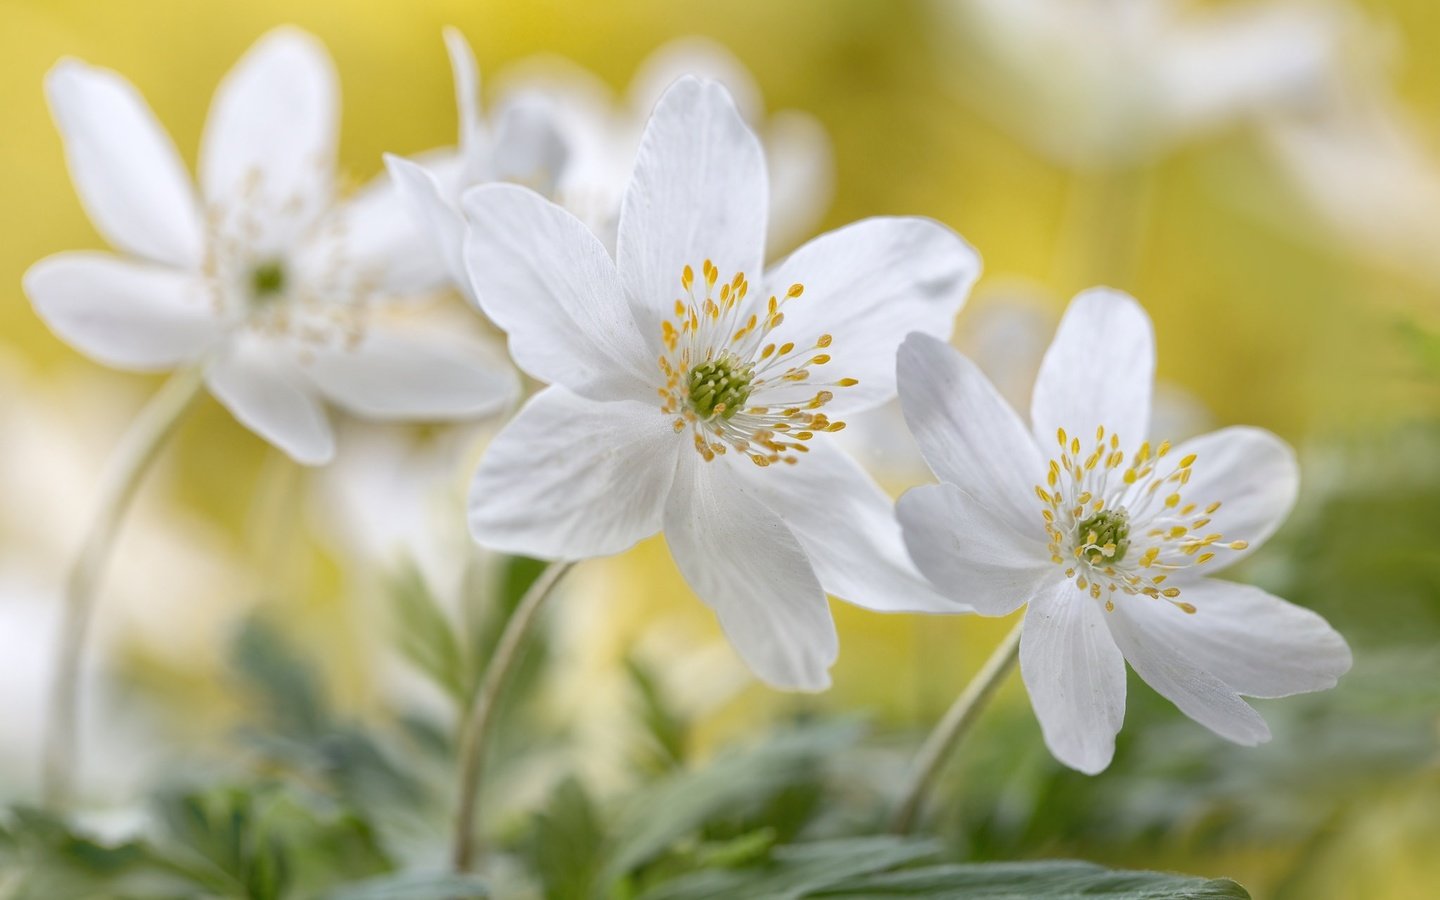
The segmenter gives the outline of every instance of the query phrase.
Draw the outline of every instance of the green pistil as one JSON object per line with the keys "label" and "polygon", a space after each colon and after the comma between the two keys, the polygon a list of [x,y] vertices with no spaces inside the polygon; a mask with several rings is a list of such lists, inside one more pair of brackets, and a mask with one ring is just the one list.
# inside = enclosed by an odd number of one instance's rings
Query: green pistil
{"label": "green pistil", "polygon": [[[1130,545],[1128,514],[1122,509],[1101,511],[1079,523],[1076,535],[1083,545],[1093,545],[1081,555],[1091,564],[1116,563],[1123,559]],[[1107,555],[1106,550],[1113,546],[1113,552]]]}
{"label": "green pistil", "polygon": [[283,265],[278,261],[269,261],[256,266],[251,273],[251,289],[253,299],[258,303],[263,303],[273,299],[284,290],[286,282],[286,274]]}
{"label": "green pistil", "polygon": [[727,354],[715,360],[701,363],[690,371],[688,383],[689,402],[696,415],[702,419],[710,419],[717,415],[728,420],[742,409],[751,392],[752,367],[741,364],[734,357]]}

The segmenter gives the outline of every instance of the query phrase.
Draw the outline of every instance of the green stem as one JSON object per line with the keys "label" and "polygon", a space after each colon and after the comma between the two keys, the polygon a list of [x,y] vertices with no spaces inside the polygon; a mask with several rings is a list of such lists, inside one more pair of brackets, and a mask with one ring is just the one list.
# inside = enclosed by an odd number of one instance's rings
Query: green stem
{"label": "green stem", "polygon": [[1000,643],[952,705],[925,741],[917,755],[900,802],[892,818],[890,828],[894,834],[907,834],[912,830],[923,803],[944,764],[969,731],[1016,663],[1023,623],[1023,618]]}
{"label": "green stem", "polygon": [[114,544],[122,520],[146,472],[201,391],[204,376],[199,366],[175,372],[137,415],[116,451],[102,488],[100,502],[67,577],[57,657],[46,734],[42,789],[46,806],[59,809],[70,801],[79,749],[78,717],[85,646],[95,607],[96,588]]}
{"label": "green stem", "polygon": [[526,638],[536,623],[539,609],[561,579],[575,563],[569,562],[553,562],[544,570],[526,592],[507,622],[485,671],[483,679],[462,728],[459,747],[460,769],[458,791],[458,807],[452,849],[452,861],[455,871],[463,873],[471,870],[475,857],[475,827],[486,758],[487,742],[499,701],[503,695]]}

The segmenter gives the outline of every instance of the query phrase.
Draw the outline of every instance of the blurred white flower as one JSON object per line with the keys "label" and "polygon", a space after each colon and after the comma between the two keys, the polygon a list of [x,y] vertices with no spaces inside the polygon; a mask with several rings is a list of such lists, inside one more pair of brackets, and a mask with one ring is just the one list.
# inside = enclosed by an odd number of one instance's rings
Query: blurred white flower
{"label": "blurred white flower", "polygon": [[1268,119],[1264,131],[1268,144],[1295,185],[1317,214],[1326,235],[1379,263],[1407,272],[1440,277],[1435,248],[1440,245],[1440,152],[1426,140],[1416,122],[1381,79],[1357,77],[1337,82],[1322,103]]}
{"label": "blurred white flower", "polygon": [[685,37],[658,48],[640,65],[624,97],[618,97],[594,75],[564,58],[539,56],[517,64],[496,77],[501,109],[542,107],[549,110],[572,152],[552,198],[588,225],[613,251],[622,199],[634,171],[635,159],[648,117],[665,90],[680,77],[689,75],[719,82],[728,89],[742,117],[760,138],[769,175],[770,193],[767,252],[776,256],[810,237],[829,205],[833,190],[834,166],[829,139],[822,125],[811,115],[790,109],[767,113],[760,88],[743,64],[722,45],[702,37]]}
{"label": "blurred white flower", "polygon": [[766,275],[752,296],[746,272],[762,272],[767,204],[766,170],[761,148],[722,86],[685,77],[666,92],[647,127],[619,223],[616,259],[577,218],[526,189],[507,185],[480,186],[466,194],[467,263],[485,312],[509,334],[511,354],[529,375],[553,385],[533,398],[491,444],[472,485],[470,523],[475,538],[494,549],[548,558],[577,559],[616,553],[663,529],[676,562],[696,593],[713,607],[731,642],[756,673],[774,685],[814,690],[826,686],[837,639],[823,590],[876,609],[960,608],[931,590],[905,557],[888,498],[863,470],[823,435],[842,427],[827,416],[875,407],[895,395],[894,350],[911,330],[946,336],[980,268],[977,256],[953,232],[927,219],[869,219],[816,239]]}
{"label": "blurred white flower", "polygon": [[127,256],[90,252],[59,253],[36,264],[25,275],[25,288],[41,317],[65,341],[102,364],[150,372],[204,361],[209,390],[245,425],[302,463],[322,464],[334,454],[334,437],[321,397],[363,417],[415,419],[479,416],[506,407],[517,391],[513,373],[454,332],[419,328],[406,317],[381,314],[386,303],[433,288],[444,275],[439,262],[400,208],[388,179],[381,178],[347,201],[335,203],[334,177],[338,110],[337,86],[330,58],[313,36],[285,27],[263,36],[220,84],[201,140],[199,198],[174,146],[136,90],[118,74],[73,60],[60,61],[47,76],[47,92],[77,191],[98,231]]}
{"label": "blurred white flower", "polygon": [[940,588],[986,615],[1005,615],[1028,603],[1020,645],[1021,670],[1048,747],[1062,763],[1090,774],[1107,768],[1124,715],[1127,661],[1145,681],[1195,720],[1232,741],[1253,746],[1270,738],[1264,720],[1240,696],[1269,697],[1326,689],[1351,667],[1351,655],[1343,639],[1319,616],[1250,586],[1202,577],[1242,557],[1274,533],[1294,503],[1299,474],[1292,450],[1276,436],[1255,428],[1228,428],[1173,446],[1129,437],[1148,433],[1154,363],[1153,333],[1147,315],[1130,297],[1103,288],[1081,294],[1070,306],[1039,369],[1028,428],[970,360],[932,337],[914,334],[899,349],[899,387],[908,423],[941,484],[917,488],[903,496],[897,508],[907,546],[920,569]]}
{"label": "blurred white flower", "polygon": [[1185,0],[936,0],[973,52],[956,54],[961,86],[978,106],[1062,165],[1082,167],[1141,163],[1204,131],[1226,127],[1253,114],[1308,98],[1323,87],[1348,21],[1332,4],[1270,0],[1207,6]]}

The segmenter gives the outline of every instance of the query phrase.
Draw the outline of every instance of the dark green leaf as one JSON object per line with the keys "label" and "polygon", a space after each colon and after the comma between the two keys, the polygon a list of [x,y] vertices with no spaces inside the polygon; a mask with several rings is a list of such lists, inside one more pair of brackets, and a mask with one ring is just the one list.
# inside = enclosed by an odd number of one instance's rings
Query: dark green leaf
{"label": "dark green leaf", "polygon": [[882,836],[817,842],[777,848],[764,864],[745,868],[705,869],[659,885],[642,895],[642,900],[722,900],[733,897],[744,897],[750,900],[795,900],[859,875],[882,872],[935,855],[938,847],[931,841]]}
{"label": "dark green leaf", "polygon": [[1153,872],[1111,870],[1089,863],[1074,861],[1040,861],[936,866],[857,878],[808,895],[814,897],[851,898],[855,900],[889,900],[901,898],[973,898],[977,900],[1081,900],[1086,897],[1116,900],[1249,900],[1251,895],[1233,881],[1207,879]]}
{"label": "dark green leaf", "polygon": [[745,810],[757,808],[794,783],[813,777],[822,760],[854,742],[861,730],[852,722],[829,723],[784,731],[755,747],[724,753],[704,769],[676,773],[645,787],[626,805],[612,831],[615,836],[600,884],[609,886],[655,858],[682,839],[695,834],[710,821],[743,814]]}

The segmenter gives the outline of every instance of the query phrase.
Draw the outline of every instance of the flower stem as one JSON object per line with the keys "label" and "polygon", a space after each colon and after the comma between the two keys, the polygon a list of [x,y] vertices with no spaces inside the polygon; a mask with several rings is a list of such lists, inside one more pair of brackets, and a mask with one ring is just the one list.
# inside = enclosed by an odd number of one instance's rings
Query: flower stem
{"label": "flower stem", "polygon": [[1023,619],[1003,639],[927,738],[916,757],[906,788],[891,820],[890,829],[894,834],[908,834],[912,829],[923,802],[944,763],[963,739],[1018,660],[1018,653]]}
{"label": "flower stem", "polygon": [[554,562],[549,565],[529,587],[506,624],[484,673],[481,684],[462,727],[459,746],[460,768],[458,794],[459,801],[452,850],[452,861],[455,871],[465,873],[473,866],[475,852],[474,830],[479,804],[479,796],[486,758],[487,740],[496,709],[525,640],[537,620],[537,612],[558,583],[575,563],[571,562]]}
{"label": "flower stem", "polygon": [[203,373],[199,366],[176,372],[136,416],[110,463],[96,512],[67,576],[46,735],[42,792],[47,807],[60,808],[70,801],[79,749],[78,716],[85,645],[94,611],[96,589],[125,514],[145,474],[202,389]]}

